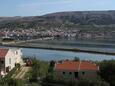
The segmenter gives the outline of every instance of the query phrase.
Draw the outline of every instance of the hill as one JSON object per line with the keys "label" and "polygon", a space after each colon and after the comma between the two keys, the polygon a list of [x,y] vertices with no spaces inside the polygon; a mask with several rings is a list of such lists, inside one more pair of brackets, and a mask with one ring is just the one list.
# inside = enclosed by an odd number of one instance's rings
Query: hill
{"label": "hill", "polygon": [[42,27],[40,26],[45,27],[58,27],[63,25],[64,26],[81,26],[83,25],[96,26],[100,27],[104,25],[104,26],[115,27],[115,11],[73,11],[69,12],[60,12],[48,14],[40,16],[36,16],[24,17],[0,17],[0,28],[28,28],[26,29],[31,28],[33,28]]}

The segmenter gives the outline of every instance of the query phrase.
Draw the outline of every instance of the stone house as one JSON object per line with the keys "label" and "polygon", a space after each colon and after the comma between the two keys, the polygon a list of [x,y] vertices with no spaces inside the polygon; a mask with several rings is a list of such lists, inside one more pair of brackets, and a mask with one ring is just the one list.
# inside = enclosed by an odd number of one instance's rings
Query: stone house
{"label": "stone house", "polygon": [[21,49],[16,48],[14,49],[7,49],[3,48],[5,49],[0,49],[0,75],[3,76],[5,75],[14,68],[16,64],[18,64],[22,65],[23,64],[22,55]]}
{"label": "stone house", "polygon": [[92,79],[96,79],[97,77],[97,72],[99,71],[99,67],[94,63],[86,61],[77,61],[79,62],[73,61],[65,61],[61,63],[57,63],[56,62],[55,67],[54,71],[55,69],[57,79],[65,79],[76,80],[89,78]]}

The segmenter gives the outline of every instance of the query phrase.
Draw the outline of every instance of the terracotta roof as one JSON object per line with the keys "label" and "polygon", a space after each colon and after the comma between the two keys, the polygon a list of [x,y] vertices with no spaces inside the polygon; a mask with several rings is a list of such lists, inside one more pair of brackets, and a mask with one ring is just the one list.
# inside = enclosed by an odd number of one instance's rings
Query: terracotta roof
{"label": "terracotta roof", "polygon": [[97,67],[95,63],[87,62],[81,62],[80,69],[81,70],[98,70],[98,65]]}
{"label": "terracotta roof", "polygon": [[59,70],[77,70],[77,69],[79,66],[79,62],[66,61],[66,62],[56,64],[56,69]]}
{"label": "terracotta roof", "polygon": [[57,63],[55,67],[56,70],[66,70],[73,71],[86,70],[98,70],[98,65],[97,67],[94,63],[83,61],[76,62],[74,61],[66,61],[62,63]]}
{"label": "terracotta roof", "polygon": [[0,58],[5,58],[6,55],[9,49],[0,49]]}

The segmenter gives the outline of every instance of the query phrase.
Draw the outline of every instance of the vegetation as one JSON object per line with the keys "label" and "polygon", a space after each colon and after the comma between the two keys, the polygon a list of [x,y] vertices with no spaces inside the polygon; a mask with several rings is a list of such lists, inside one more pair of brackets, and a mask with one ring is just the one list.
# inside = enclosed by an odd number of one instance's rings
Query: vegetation
{"label": "vegetation", "polygon": [[9,42],[16,41],[14,39],[10,38],[5,38],[1,40],[3,41],[1,42]]}
{"label": "vegetation", "polygon": [[[41,86],[41,82],[42,84],[42,86],[48,86],[48,84],[53,84],[51,85],[55,84],[59,85],[72,86],[115,86],[115,60],[106,61],[98,62],[97,63],[100,67],[100,73],[99,71],[100,78],[96,79],[98,80],[81,79],[78,81],[61,80],[57,80],[55,76],[54,65],[55,67],[55,61],[50,61],[48,65],[48,62],[38,60],[35,58],[33,58],[32,61],[32,68],[26,75],[25,80],[15,79],[12,78],[13,73],[18,69],[20,68],[20,65],[16,65],[16,66],[13,70],[9,72],[9,74],[4,77],[5,78],[0,79],[0,86],[2,85],[3,86]],[[76,58],[73,60],[77,61],[79,60],[78,57],[74,57]]]}
{"label": "vegetation", "polygon": [[74,61],[80,61],[79,57],[74,57]]}
{"label": "vegetation", "polygon": [[103,79],[107,82],[110,83],[110,86],[115,86],[115,60],[111,60],[109,61],[104,61],[100,63],[100,75],[102,78]]}
{"label": "vegetation", "polygon": [[92,80],[84,79],[76,81],[60,80],[47,80],[47,78],[44,82],[47,84],[42,83],[43,86],[49,86],[49,84],[53,84],[51,85],[56,84],[58,85],[56,86],[61,86],[59,85],[66,86],[110,86],[107,82],[100,80]]}
{"label": "vegetation", "polygon": [[12,78],[13,74],[15,74],[17,70],[21,69],[20,68],[20,64],[16,64],[15,68],[10,71],[5,77],[0,79],[0,85],[5,86],[23,86],[23,85],[22,81],[23,82],[22,80],[17,80]]}
{"label": "vegetation", "polygon": [[1,79],[0,84],[0,86],[2,85],[3,86],[24,86],[24,82],[22,80],[9,78],[8,80]]}
{"label": "vegetation", "polygon": [[[0,86],[2,85],[3,86],[40,86],[40,84],[38,83],[41,79],[45,77],[48,71],[48,63],[43,61],[40,61],[35,58],[33,58],[32,61],[33,64],[32,67],[31,71],[30,71],[27,73],[25,79],[27,80],[16,79],[12,78],[12,76],[17,70],[18,69],[20,68],[20,65],[17,64],[15,68],[7,74],[4,78],[0,79]],[[29,81],[28,79],[29,77]]]}
{"label": "vegetation", "polygon": [[44,61],[36,60],[38,59],[34,58],[32,60],[33,63],[31,71],[25,76],[28,78],[29,78],[30,82],[37,82],[45,77],[46,77],[46,76],[48,72],[48,63]]}
{"label": "vegetation", "polygon": [[55,80],[56,78],[54,69],[55,65],[55,61],[51,60],[53,61],[50,61],[50,64],[48,69],[48,73],[46,77],[46,79],[51,80]]}
{"label": "vegetation", "polygon": [[77,82],[74,86],[111,86],[109,84],[103,81],[98,81],[100,80],[95,81],[87,80],[81,80]]}
{"label": "vegetation", "polygon": [[16,64],[16,66],[3,78],[6,80],[10,79],[13,75],[13,73],[14,75],[16,71],[20,69],[20,64]]}

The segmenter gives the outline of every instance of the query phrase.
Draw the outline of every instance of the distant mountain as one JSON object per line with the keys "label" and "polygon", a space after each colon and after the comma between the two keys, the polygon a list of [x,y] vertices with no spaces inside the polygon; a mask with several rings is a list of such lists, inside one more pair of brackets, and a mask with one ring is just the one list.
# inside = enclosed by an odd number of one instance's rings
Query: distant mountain
{"label": "distant mountain", "polygon": [[20,16],[18,17],[0,17],[0,23],[2,21],[15,20],[22,18]]}
{"label": "distant mountain", "polygon": [[115,11],[75,11],[77,12],[73,11],[75,12],[63,12],[48,14],[44,16],[49,18],[50,18],[50,17],[54,19],[56,22],[56,19],[59,23],[59,20],[63,22],[67,21],[70,22],[71,22],[75,24],[88,25],[93,24],[102,25],[115,24]]}
{"label": "distant mountain", "polygon": [[22,17],[0,17],[0,28],[36,28],[40,26],[44,26],[43,27],[47,26],[54,27],[62,25],[74,25],[72,26],[77,25],[104,25],[115,26],[115,12],[114,10],[112,11],[78,11],[64,12],[60,12],[48,14],[42,16],[38,16]]}

